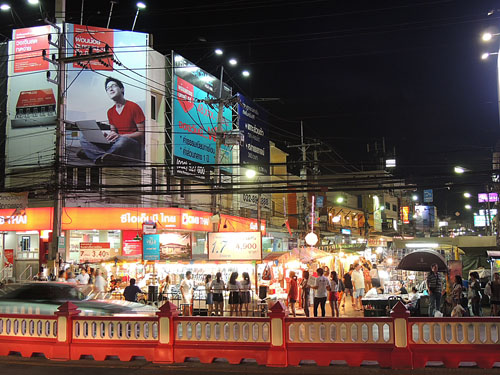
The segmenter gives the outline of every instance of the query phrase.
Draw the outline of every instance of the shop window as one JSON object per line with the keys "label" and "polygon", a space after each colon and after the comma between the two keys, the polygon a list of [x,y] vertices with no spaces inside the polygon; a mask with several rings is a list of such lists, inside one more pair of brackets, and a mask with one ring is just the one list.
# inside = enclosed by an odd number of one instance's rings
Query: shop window
{"label": "shop window", "polygon": [[387,202],[385,204],[385,208],[388,210],[392,209],[391,208],[391,204]]}
{"label": "shop window", "polygon": [[21,241],[21,250],[24,251],[30,251],[30,236],[22,236]]}
{"label": "shop window", "polygon": [[157,119],[156,106],[156,97],[155,95],[151,95],[151,118],[152,120],[156,120]]}
{"label": "shop window", "polygon": [[207,245],[206,234],[204,233],[193,233],[192,242],[192,254],[195,255],[199,255],[208,254],[207,249]]}
{"label": "shop window", "polygon": [[392,210],[395,212],[399,211],[397,210],[397,206],[393,204],[392,206]]}

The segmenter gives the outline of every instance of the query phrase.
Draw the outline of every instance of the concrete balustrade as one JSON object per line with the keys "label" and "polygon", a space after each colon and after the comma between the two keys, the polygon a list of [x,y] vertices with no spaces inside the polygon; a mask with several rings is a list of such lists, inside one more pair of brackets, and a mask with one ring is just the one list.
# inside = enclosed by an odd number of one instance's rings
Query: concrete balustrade
{"label": "concrete balustrade", "polygon": [[282,367],[312,361],[323,367],[342,360],[351,366],[359,366],[368,361],[377,362],[381,367],[404,368],[424,367],[430,362],[441,362],[447,367],[457,367],[465,363],[487,368],[500,361],[500,318],[410,318],[409,313],[401,303],[394,306],[390,317],[372,318],[292,318],[287,316],[287,309],[280,301],[270,308],[268,317],[179,317],[177,307],[168,301],[154,317],[134,316],[118,317],[82,316],[76,306],[69,302],[62,305],[54,316],[23,314],[0,314],[0,356],[19,352],[22,356],[45,355],[48,359],[67,360],[77,360],[82,358],[130,360],[138,356],[157,363],[182,362],[189,358],[196,358],[205,364],[224,358],[230,363],[239,363],[246,359],[252,359],[263,365]]}

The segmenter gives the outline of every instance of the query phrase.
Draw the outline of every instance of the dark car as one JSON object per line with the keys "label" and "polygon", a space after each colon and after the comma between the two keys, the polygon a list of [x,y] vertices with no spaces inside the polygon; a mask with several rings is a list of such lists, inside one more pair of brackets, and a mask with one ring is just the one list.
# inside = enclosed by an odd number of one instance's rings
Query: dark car
{"label": "dark car", "polygon": [[99,316],[122,315],[154,315],[157,309],[137,303],[118,300],[94,300],[89,298],[87,292],[91,290],[91,286],[66,283],[52,282],[31,282],[33,283],[13,284],[6,284],[0,290],[0,313],[39,314],[44,314],[51,315],[63,304],[69,301],[76,305],[81,312],[81,315],[95,315]]}

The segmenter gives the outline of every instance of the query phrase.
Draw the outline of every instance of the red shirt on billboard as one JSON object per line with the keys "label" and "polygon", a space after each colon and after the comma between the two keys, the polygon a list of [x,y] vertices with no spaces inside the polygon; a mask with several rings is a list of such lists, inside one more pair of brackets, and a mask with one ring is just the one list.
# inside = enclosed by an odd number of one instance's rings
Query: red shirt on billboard
{"label": "red shirt on billboard", "polygon": [[107,113],[109,123],[113,125],[117,130],[119,134],[130,134],[138,131],[137,124],[145,122],[145,118],[144,114],[142,110],[136,103],[126,100],[125,104],[122,110],[119,114],[116,109],[116,105],[110,108]]}
{"label": "red shirt on billboard", "polygon": [[[100,53],[105,52],[106,45],[110,46],[110,51],[112,51],[114,44],[114,31],[110,29],[90,26],[74,25],[73,45],[74,49],[73,55],[76,56],[77,54],[84,55],[89,54],[90,48],[92,48],[92,53]],[[113,71],[113,59],[105,59],[105,64],[98,60],[94,60],[90,61],[89,66],[87,66],[93,70],[98,70]],[[81,68],[81,66],[74,62],[73,67],[77,68]]]}
{"label": "red shirt on billboard", "polygon": [[50,33],[50,25],[38,27],[26,28],[14,30],[14,73],[41,71],[49,69],[49,62],[42,57],[42,51],[46,50],[49,55],[49,45],[48,36]]}

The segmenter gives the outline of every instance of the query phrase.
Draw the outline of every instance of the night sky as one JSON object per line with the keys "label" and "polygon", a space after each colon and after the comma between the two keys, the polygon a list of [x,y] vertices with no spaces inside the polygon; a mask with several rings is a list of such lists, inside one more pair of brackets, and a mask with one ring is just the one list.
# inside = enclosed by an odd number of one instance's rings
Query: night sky
{"label": "night sky", "polygon": [[[300,121],[304,122],[305,135],[308,140],[318,139],[338,153],[321,154],[325,163],[341,163],[344,171],[373,167],[373,161],[366,152],[366,146],[384,138],[390,151],[395,147],[398,163],[396,174],[421,187],[434,186],[440,214],[454,212],[464,205],[460,194],[466,190],[476,193],[484,190],[491,167],[491,150],[500,137],[497,85],[496,55],[485,61],[480,60],[481,52],[498,50],[500,38],[486,44],[481,41],[483,31],[500,32],[500,10],[488,16],[490,10],[500,8],[500,1],[407,0],[334,2],[330,1],[262,0],[246,1],[178,2],[151,0],[146,2],[148,7],[139,14],[135,30],[154,34],[154,49],[166,54],[173,49],[218,77],[218,65],[226,63],[226,79],[233,89],[254,98],[280,98],[262,104],[269,112],[271,139],[282,145],[299,143]],[[84,23],[105,28],[110,6],[110,2],[85,0]],[[135,1],[120,0],[114,7],[110,28],[130,29],[135,15]],[[39,9],[24,4],[24,0],[16,0],[13,5],[26,27],[41,24]],[[67,22],[80,23],[80,0],[67,0]],[[11,14],[1,13],[0,33],[10,38],[12,26],[22,27],[19,20],[14,26]],[[470,169],[470,177],[457,178],[450,173],[456,163]],[[235,56],[241,63],[237,69],[227,67],[227,58]],[[218,46],[226,52],[223,58],[214,56],[212,52]],[[53,0],[43,2],[44,9],[53,14]],[[239,73],[244,68],[250,69],[251,77],[245,80]]]}

